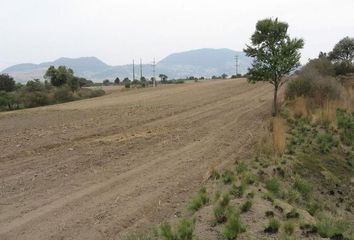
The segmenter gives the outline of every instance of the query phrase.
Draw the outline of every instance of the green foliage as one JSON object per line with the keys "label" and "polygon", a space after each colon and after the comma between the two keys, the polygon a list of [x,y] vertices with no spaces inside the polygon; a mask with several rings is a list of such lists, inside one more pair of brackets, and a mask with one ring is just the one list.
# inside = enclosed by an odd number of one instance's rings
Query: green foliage
{"label": "green foliage", "polygon": [[36,80],[31,80],[26,83],[26,90],[29,92],[37,92],[44,91],[46,90],[46,86],[38,79],[34,79]]}
{"label": "green foliage", "polygon": [[71,91],[71,89],[66,86],[61,86],[63,87],[59,87],[54,90],[54,98],[57,103],[67,102],[69,101],[73,101],[74,99],[74,97]]}
{"label": "green foliage", "polygon": [[239,174],[241,174],[247,171],[248,171],[248,167],[246,163],[242,162],[238,162],[236,165],[236,172]]}
{"label": "green foliage", "polygon": [[228,194],[224,194],[219,200],[217,203],[216,207],[214,209],[214,216],[217,223],[222,223],[226,221],[227,219],[228,213],[230,210],[229,205],[230,199]]}
{"label": "green foliage", "polygon": [[335,235],[336,234],[344,234],[342,235],[350,234],[352,231],[350,223],[342,219],[338,219],[331,216],[322,214],[318,219],[316,226],[321,237],[325,238],[329,238]]}
{"label": "green foliage", "polygon": [[77,77],[71,77],[73,78],[69,78],[67,81],[67,84],[73,93],[77,91],[80,87],[79,78]]}
{"label": "green foliage", "polygon": [[312,188],[310,184],[304,179],[299,176],[296,176],[295,179],[294,185],[293,185],[296,190],[306,199],[308,199],[309,198],[312,191]]}
{"label": "green foliage", "polygon": [[59,87],[71,81],[74,76],[74,74],[73,70],[64,66],[60,66],[57,68],[53,67],[55,66],[50,66],[46,72],[44,76],[45,78],[50,80],[51,84],[54,86]]}
{"label": "green foliage", "polygon": [[233,182],[235,177],[233,172],[229,170],[225,170],[222,174],[222,179],[224,184],[231,184]]}
{"label": "green foliage", "polygon": [[294,232],[294,226],[292,222],[286,222],[283,227],[284,227],[284,232],[288,235],[292,235]]}
{"label": "green foliage", "polygon": [[318,202],[320,201],[313,201],[315,202],[311,202],[307,204],[307,208],[306,208],[309,214],[313,216],[318,212],[323,209],[322,208],[322,207],[320,203]]}
{"label": "green foliage", "polygon": [[10,92],[14,90],[15,90],[15,82],[13,78],[7,74],[0,74],[0,91]]}
{"label": "green foliage", "polygon": [[234,183],[231,187],[230,192],[231,195],[237,198],[241,198],[243,195],[246,189],[246,187],[245,183],[242,183],[238,186],[234,185]]}
{"label": "green foliage", "polygon": [[271,218],[269,221],[268,225],[266,229],[267,229],[269,233],[276,233],[278,232],[281,225],[279,221],[275,218]]}
{"label": "green foliage", "polygon": [[12,109],[12,106],[15,102],[14,96],[10,93],[4,91],[0,91],[0,111],[3,107],[4,108]]}
{"label": "green foliage", "polygon": [[280,184],[277,178],[273,177],[273,178],[268,179],[265,184],[266,184],[265,186],[267,190],[276,195],[279,195],[280,191]]}
{"label": "green foliage", "polygon": [[317,142],[319,145],[319,149],[321,153],[325,154],[331,152],[332,148],[337,147],[338,145],[338,141],[336,141],[332,135],[332,134],[325,132],[323,133],[318,135],[317,138]]}
{"label": "green foliage", "polygon": [[338,108],[336,113],[337,121],[337,125],[338,127],[341,140],[344,144],[350,146],[354,145],[354,113],[350,113],[345,110],[339,109]]}
{"label": "green foliage", "polygon": [[247,212],[251,209],[252,205],[252,201],[248,200],[246,202],[242,204],[240,210],[241,208],[241,212]]}
{"label": "green foliage", "polygon": [[345,37],[338,42],[333,49],[329,54],[329,58],[333,61],[340,62],[344,61],[347,62],[353,62],[354,58],[354,38],[346,37]]}
{"label": "green foliage", "polygon": [[244,50],[247,56],[252,57],[254,60],[252,66],[247,74],[250,81],[267,81],[274,85],[274,113],[277,114],[277,92],[279,87],[284,83],[283,78],[284,75],[288,74],[300,65],[299,61],[301,56],[299,51],[304,45],[304,41],[301,39],[291,39],[288,34],[288,24],[284,22],[281,22],[277,19],[266,19],[258,21],[256,25],[256,30],[251,38],[251,46],[247,46]]}
{"label": "green foliage", "polygon": [[198,210],[204,205],[206,205],[209,201],[209,199],[207,195],[206,189],[203,186],[203,188],[199,190],[197,194],[191,199],[188,205],[188,208],[189,210],[194,212]]}
{"label": "green foliage", "polygon": [[165,223],[160,226],[160,230],[159,235],[165,240],[195,240],[196,238],[194,234],[195,224],[195,220],[183,219],[178,223],[177,229],[174,231],[169,223]]}
{"label": "green foliage", "polygon": [[232,240],[237,239],[238,235],[243,232],[245,231],[245,230],[241,222],[241,220],[238,214],[234,213],[231,213],[229,216],[224,228],[223,235],[227,240]]}

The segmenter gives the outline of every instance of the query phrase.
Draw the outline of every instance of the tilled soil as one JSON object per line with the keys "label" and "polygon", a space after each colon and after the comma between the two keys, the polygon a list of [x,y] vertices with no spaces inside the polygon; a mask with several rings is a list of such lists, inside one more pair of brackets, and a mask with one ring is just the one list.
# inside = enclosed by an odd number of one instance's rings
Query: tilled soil
{"label": "tilled soil", "polygon": [[138,229],[146,229],[171,216],[179,209],[185,206],[185,202],[204,180],[207,173],[211,168],[229,164],[245,155],[251,147],[252,139],[260,128],[263,120],[268,117],[271,109],[272,88],[265,84],[249,84],[244,80],[225,80],[162,86],[156,88],[123,90],[119,88],[110,88],[108,94],[102,97],[52,106],[5,113],[0,113],[0,239],[37,239],[120,239],[124,233]]}

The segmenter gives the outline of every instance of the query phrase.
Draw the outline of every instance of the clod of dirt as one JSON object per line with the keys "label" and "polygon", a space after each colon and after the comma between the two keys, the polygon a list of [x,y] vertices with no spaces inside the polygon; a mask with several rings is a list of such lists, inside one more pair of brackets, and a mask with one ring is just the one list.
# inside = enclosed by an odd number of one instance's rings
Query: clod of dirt
{"label": "clod of dirt", "polygon": [[272,211],[266,211],[265,214],[266,217],[274,217],[274,212]]}
{"label": "clod of dirt", "polygon": [[283,213],[284,209],[283,211],[283,208],[278,205],[277,206],[276,204],[275,209],[281,213]]}
{"label": "clod of dirt", "polygon": [[275,229],[269,226],[270,227],[265,228],[264,231],[265,233],[274,234],[278,232],[278,229]]}
{"label": "clod of dirt", "polygon": [[288,219],[299,218],[300,214],[294,210],[292,210],[286,214],[286,218]]}

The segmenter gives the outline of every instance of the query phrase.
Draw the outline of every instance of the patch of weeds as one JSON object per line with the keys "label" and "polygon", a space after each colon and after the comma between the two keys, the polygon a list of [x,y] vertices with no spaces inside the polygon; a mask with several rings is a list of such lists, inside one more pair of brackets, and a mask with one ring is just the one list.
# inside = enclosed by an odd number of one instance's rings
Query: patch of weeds
{"label": "patch of weeds", "polygon": [[243,195],[246,189],[246,185],[244,183],[240,183],[242,184],[238,186],[234,185],[231,186],[230,193],[231,195],[237,198],[239,198],[243,197]]}
{"label": "patch of weeds", "polygon": [[294,226],[292,222],[286,222],[283,227],[284,228],[284,232],[288,235],[292,235],[294,232]]}
{"label": "patch of weeds", "polygon": [[221,192],[220,191],[216,191],[214,194],[213,198],[213,202],[217,202],[219,199],[221,195]]}
{"label": "patch of weeds", "polygon": [[292,209],[291,211],[286,214],[286,218],[288,219],[299,218],[300,216],[300,214],[295,210],[297,209]]}
{"label": "patch of weeds", "polygon": [[319,145],[319,151],[324,154],[331,152],[333,148],[338,146],[338,141],[333,138],[332,134],[325,132],[326,133],[319,134],[317,137],[317,142]]}
{"label": "patch of weeds", "polygon": [[159,231],[160,229],[159,235],[165,240],[195,240],[197,239],[195,235],[194,236],[195,223],[195,219],[191,220],[187,219],[182,219],[178,224],[177,228],[174,231],[169,223],[165,223],[161,225]]}
{"label": "patch of weeds", "polygon": [[288,203],[292,204],[293,203],[298,203],[301,197],[300,193],[297,191],[293,189],[289,189],[286,193],[285,195],[285,199],[286,199]]}
{"label": "patch of weeds", "polygon": [[264,232],[267,233],[273,234],[278,232],[281,225],[279,221],[275,218],[271,218],[269,221],[268,226],[265,228]]}
{"label": "patch of weeds", "polygon": [[222,177],[221,175],[224,184],[230,184],[234,181],[235,177],[233,172],[229,170],[225,170],[222,175]]}
{"label": "patch of weeds", "polygon": [[236,166],[236,172],[239,174],[244,173],[244,172],[248,171],[248,168],[246,163],[242,162],[238,162]]}
{"label": "patch of weeds", "polygon": [[209,179],[214,180],[218,180],[220,178],[220,174],[217,170],[213,169],[211,170],[213,171],[211,171]]}
{"label": "patch of weeds", "polygon": [[266,189],[272,193],[277,196],[278,194],[279,196],[280,188],[280,184],[278,180],[278,179],[273,177],[273,178],[268,179],[265,184]]}
{"label": "patch of weeds", "polygon": [[341,109],[337,109],[336,115],[337,119],[337,124],[339,131],[341,141],[346,145],[351,146],[354,144],[354,113],[350,113],[345,110]]}
{"label": "patch of weeds", "polygon": [[214,209],[214,214],[215,220],[217,223],[221,223],[225,222],[230,211],[230,209],[229,205],[230,199],[228,194],[224,194],[217,203],[216,207]]}
{"label": "patch of weeds", "polygon": [[305,199],[309,199],[310,195],[312,191],[312,188],[308,182],[300,177],[301,176],[296,176],[295,178],[294,187]]}
{"label": "patch of weeds", "polygon": [[241,220],[238,214],[234,213],[231,213],[230,216],[229,216],[224,228],[223,235],[227,240],[232,240],[237,239],[238,235],[243,232],[245,231],[245,230],[241,222]]}
{"label": "patch of weeds", "polygon": [[338,219],[328,215],[322,214],[322,215],[318,217],[318,221],[316,225],[316,226],[321,237],[326,238],[330,238],[336,235],[343,234],[343,235],[348,231],[352,231],[351,229],[351,225],[346,221],[342,219]]}
{"label": "patch of weeds", "polygon": [[308,204],[306,209],[310,215],[314,216],[316,213],[322,210],[322,207],[320,203],[316,201],[317,202],[311,202]]}
{"label": "patch of weeds", "polygon": [[203,206],[207,204],[209,201],[209,199],[207,195],[206,189],[204,186],[203,188],[199,190],[197,194],[192,198],[188,204],[187,209],[193,212],[194,212],[198,210]]}
{"label": "patch of weeds", "polygon": [[240,206],[242,207],[240,208],[242,213],[248,212],[251,208],[252,206],[252,201],[248,200]]}
{"label": "patch of weeds", "polygon": [[275,199],[273,194],[269,192],[268,192],[264,194],[263,197],[264,199],[272,203],[274,203]]}
{"label": "patch of weeds", "polygon": [[255,176],[252,175],[248,173],[243,173],[242,176],[242,182],[246,183],[246,184],[250,185],[254,184],[256,180]]}
{"label": "patch of weeds", "polygon": [[248,198],[246,199],[253,199],[255,195],[256,194],[252,191],[253,192],[249,192],[246,197]]}

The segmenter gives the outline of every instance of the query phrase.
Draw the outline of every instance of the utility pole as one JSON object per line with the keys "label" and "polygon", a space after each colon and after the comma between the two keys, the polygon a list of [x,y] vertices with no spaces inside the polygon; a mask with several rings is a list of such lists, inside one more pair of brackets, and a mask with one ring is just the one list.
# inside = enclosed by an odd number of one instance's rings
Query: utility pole
{"label": "utility pole", "polygon": [[236,55],[235,58],[235,65],[236,77],[238,74],[238,70],[239,64],[238,59],[238,55]]}
{"label": "utility pole", "polygon": [[156,64],[155,59],[154,57],[152,66],[153,68],[153,86],[156,87],[156,75],[155,77],[156,73]]}
{"label": "utility pole", "polygon": [[135,79],[135,64],[133,59],[133,82]]}
{"label": "utility pole", "polygon": [[140,80],[142,80],[143,75],[142,64],[142,60],[140,57]]}

